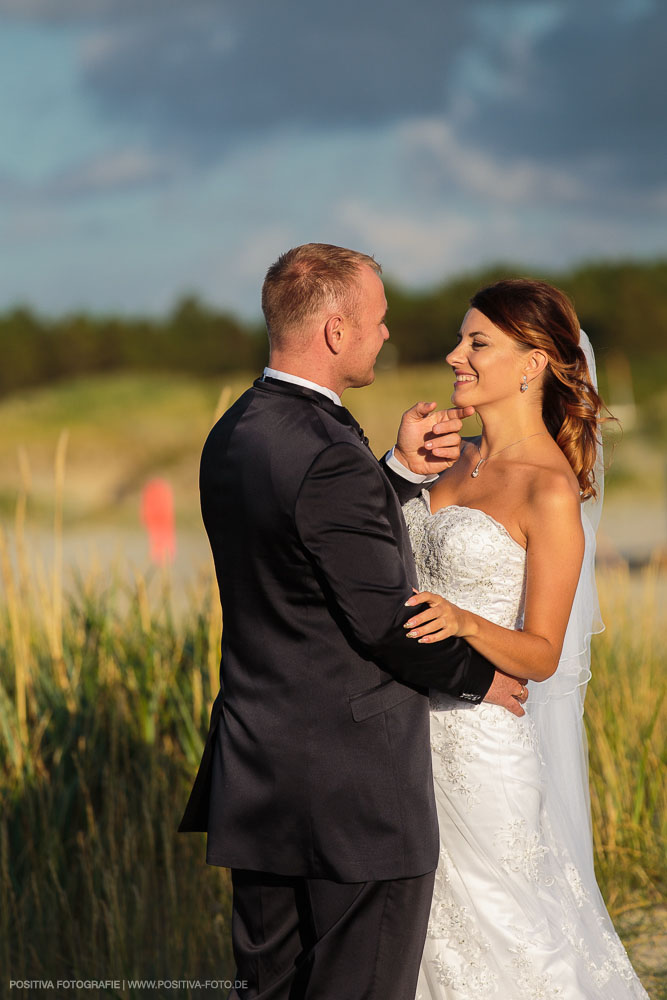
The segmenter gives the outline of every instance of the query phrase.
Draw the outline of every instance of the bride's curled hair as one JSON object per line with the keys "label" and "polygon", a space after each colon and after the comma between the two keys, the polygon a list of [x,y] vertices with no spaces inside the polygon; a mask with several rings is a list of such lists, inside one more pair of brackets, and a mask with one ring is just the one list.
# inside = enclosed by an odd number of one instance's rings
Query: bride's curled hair
{"label": "bride's curled hair", "polygon": [[572,303],[562,291],[543,281],[526,278],[502,280],[478,291],[470,301],[470,305],[481,312],[496,326],[526,349],[540,349],[549,358],[543,382],[542,415],[548,430],[567,458],[579,482],[582,500],[596,496],[594,469],[599,442],[603,403],[592,382],[584,354],[579,344],[580,325]]}

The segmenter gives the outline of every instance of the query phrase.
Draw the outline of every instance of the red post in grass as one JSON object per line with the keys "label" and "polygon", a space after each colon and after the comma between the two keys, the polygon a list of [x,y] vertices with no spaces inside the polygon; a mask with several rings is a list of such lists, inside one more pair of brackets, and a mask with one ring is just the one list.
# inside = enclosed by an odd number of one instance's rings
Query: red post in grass
{"label": "red post in grass", "polygon": [[156,478],[148,482],[143,488],[141,502],[141,518],[146,528],[149,537],[151,561],[162,566],[174,561],[176,547],[173,494],[170,484],[162,479]]}

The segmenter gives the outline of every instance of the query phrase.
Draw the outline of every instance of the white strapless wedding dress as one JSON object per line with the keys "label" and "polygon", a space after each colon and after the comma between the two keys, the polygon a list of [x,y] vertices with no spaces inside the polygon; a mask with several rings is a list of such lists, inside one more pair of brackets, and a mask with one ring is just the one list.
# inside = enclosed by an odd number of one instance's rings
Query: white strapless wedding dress
{"label": "white strapless wedding dress", "polygon": [[[579,868],[555,831],[545,804],[544,771],[537,728],[529,713],[519,719],[500,707],[486,704],[470,705],[434,692],[431,701],[431,747],[441,847],[431,914],[418,983],[417,1000],[624,1000],[647,997],[609,920],[592,871]],[[499,523],[480,510],[449,505],[431,515],[429,493],[425,491],[404,507],[422,589],[440,593],[453,603],[506,628],[522,627],[525,590],[525,551]],[[591,837],[589,829],[582,829],[581,838]]]}

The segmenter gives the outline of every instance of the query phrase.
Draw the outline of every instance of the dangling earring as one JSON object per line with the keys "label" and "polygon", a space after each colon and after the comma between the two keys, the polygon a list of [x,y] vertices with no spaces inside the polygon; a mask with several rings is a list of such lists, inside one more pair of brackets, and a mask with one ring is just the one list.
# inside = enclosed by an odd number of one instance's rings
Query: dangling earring
{"label": "dangling earring", "polygon": [[522,377],[522,383],[520,387],[520,390],[522,393],[528,390],[527,376],[524,374]]}

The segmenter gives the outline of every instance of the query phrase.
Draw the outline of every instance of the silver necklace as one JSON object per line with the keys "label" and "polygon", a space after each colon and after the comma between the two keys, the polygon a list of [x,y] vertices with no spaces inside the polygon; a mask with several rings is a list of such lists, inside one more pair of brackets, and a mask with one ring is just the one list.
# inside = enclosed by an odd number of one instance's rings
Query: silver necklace
{"label": "silver necklace", "polygon": [[481,456],[481,452],[478,445],[476,446],[480,459],[475,468],[471,474],[471,478],[477,478],[479,474],[482,464],[506,450],[533,437],[542,435],[547,432],[536,432],[512,443],[484,458]]}

